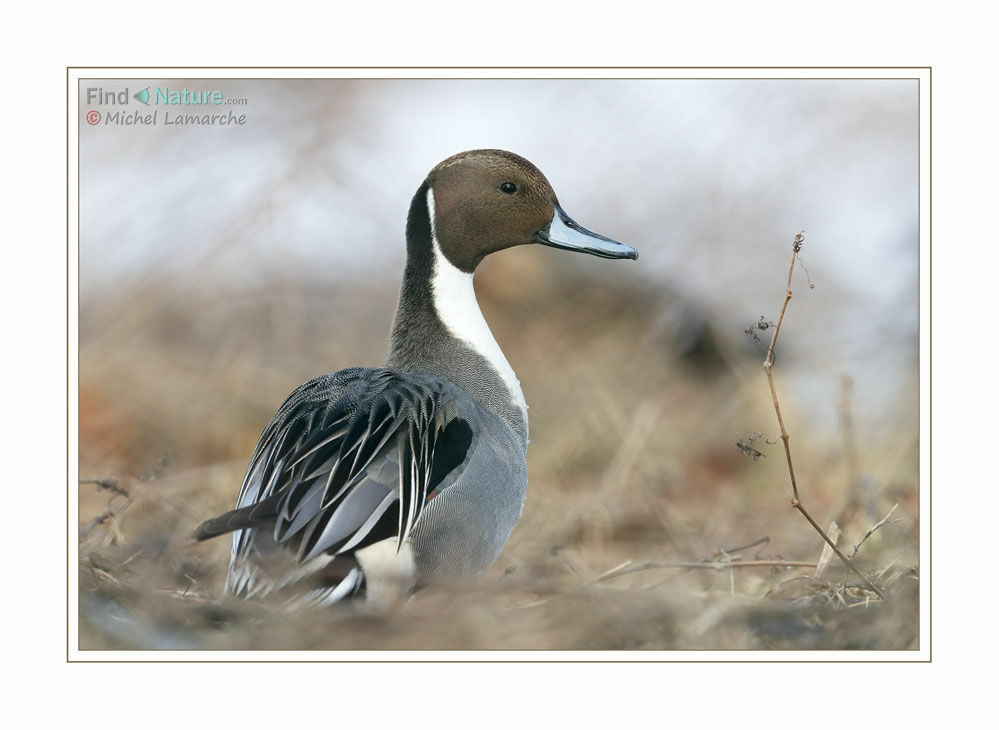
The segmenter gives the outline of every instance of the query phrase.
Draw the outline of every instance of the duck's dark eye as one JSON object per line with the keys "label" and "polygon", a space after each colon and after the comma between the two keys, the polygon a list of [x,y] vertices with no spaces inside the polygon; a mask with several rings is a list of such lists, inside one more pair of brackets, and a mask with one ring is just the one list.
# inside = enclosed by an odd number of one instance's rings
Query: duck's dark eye
{"label": "duck's dark eye", "polygon": [[503,192],[507,194],[512,194],[517,191],[517,187],[514,183],[510,182],[505,182],[501,184],[500,189]]}

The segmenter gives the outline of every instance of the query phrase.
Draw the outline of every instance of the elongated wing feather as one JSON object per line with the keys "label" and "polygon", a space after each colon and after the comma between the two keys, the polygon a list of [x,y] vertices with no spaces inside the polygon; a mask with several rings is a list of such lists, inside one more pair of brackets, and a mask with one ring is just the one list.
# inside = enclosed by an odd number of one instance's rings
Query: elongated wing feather
{"label": "elongated wing feather", "polygon": [[200,540],[235,531],[229,590],[249,590],[253,581],[233,576],[234,567],[255,560],[261,550],[279,547],[293,554],[303,567],[318,557],[344,554],[394,534],[402,545],[419,519],[429,495],[435,494],[468,453],[474,431],[462,411],[463,393],[439,378],[379,369],[354,368],[315,379],[298,388],[281,407],[260,438],[252,456],[235,509],[201,525],[194,535]]}

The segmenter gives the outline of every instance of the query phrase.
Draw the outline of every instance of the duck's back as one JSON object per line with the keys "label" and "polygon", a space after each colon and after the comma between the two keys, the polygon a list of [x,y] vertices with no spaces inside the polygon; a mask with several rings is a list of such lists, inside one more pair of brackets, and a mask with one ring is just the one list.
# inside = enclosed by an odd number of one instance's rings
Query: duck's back
{"label": "duck's back", "polygon": [[352,368],[317,378],[294,390],[265,429],[250,461],[235,510],[202,525],[197,536],[203,539],[234,530],[233,549],[226,589],[237,596],[261,595],[282,589],[313,602],[331,602],[363,590],[380,577],[369,574],[383,568],[367,557],[381,552],[374,547],[386,542],[397,556],[392,570],[416,581],[437,574],[460,576],[478,573],[495,561],[520,515],[526,488],[525,454],[519,438],[507,424],[452,383],[436,376],[377,368]]}

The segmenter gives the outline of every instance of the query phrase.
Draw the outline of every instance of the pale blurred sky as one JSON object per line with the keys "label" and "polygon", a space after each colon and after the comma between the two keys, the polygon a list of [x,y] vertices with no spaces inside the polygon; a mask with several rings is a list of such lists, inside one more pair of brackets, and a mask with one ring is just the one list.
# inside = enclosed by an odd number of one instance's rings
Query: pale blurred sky
{"label": "pale blurred sky", "polygon": [[[850,371],[859,382],[860,399],[899,398],[883,393],[915,376],[918,284],[918,89],[916,80],[561,80],[87,81],[81,82],[81,293],[84,301],[105,286],[172,272],[221,286],[226,282],[263,283],[276,273],[328,278],[368,275],[398,279],[404,259],[402,231],[410,198],[431,166],[457,151],[481,147],[507,148],[532,160],[549,177],[565,209],[586,227],[636,245],[641,255],[634,274],[687,295],[736,336],[761,314],[777,317],[793,234],[806,230],[805,260],[816,288],[794,299],[795,343],[804,354],[798,375],[818,397],[834,401],[832,370]],[[134,92],[145,86],[222,90],[227,97],[246,97],[246,106],[211,108],[247,114],[243,127],[109,127],[84,123],[85,104],[87,86]],[[808,383],[810,364],[823,367],[821,379]],[[150,110],[132,100],[127,110]]]}

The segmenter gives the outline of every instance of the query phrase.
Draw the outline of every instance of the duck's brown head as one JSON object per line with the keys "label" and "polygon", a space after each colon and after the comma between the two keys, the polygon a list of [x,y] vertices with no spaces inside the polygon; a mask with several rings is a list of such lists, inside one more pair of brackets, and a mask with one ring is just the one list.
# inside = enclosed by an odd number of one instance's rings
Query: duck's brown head
{"label": "duck's brown head", "polygon": [[637,258],[637,251],[630,246],[581,228],[563,211],[549,182],[537,167],[518,155],[500,150],[474,150],[451,156],[432,169],[414,199],[409,224],[411,232],[428,218],[431,235],[448,261],[463,272],[471,273],[486,255],[518,245],[541,244],[609,258]]}

